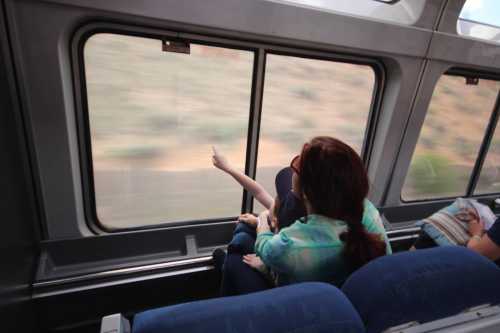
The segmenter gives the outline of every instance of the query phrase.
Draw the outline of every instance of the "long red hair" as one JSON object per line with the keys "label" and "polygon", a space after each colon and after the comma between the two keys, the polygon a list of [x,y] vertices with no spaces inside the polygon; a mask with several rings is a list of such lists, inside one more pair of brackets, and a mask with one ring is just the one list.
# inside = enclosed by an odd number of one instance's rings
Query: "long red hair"
{"label": "long red hair", "polygon": [[371,260],[386,254],[386,245],[379,235],[367,232],[362,223],[364,208],[364,201],[368,193],[369,187],[368,177],[361,158],[351,147],[339,140],[331,137],[322,136],[313,138],[309,143],[304,144],[298,163],[300,195],[308,201],[313,213],[326,216],[330,218],[344,221],[347,225],[347,230],[341,234],[340,238],[345,244],[343,254],[349,266],[354,270],[360,267]]}

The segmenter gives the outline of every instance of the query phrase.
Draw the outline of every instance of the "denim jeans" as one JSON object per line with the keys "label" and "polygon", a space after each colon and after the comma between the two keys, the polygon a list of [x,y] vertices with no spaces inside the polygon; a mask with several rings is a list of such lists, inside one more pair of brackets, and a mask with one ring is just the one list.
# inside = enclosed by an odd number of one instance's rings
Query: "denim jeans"
{"label": "denim jeans", "polygon": [[240,295],[263,290],[271,288],[273,285],[265,276],[243,262],[243,255],[254,253],[254,248],[256,237],[256,229],[244,223],[238,223],[233,233],[233,238],[228,247],[227,254],[222,271],[221,295],[225,296]]}
{"label": "denim jeans", "polygon": [[237,254],[244,255],[252,253],[256,253],[254,249],[256,238],[256,228],[241,222],[239,222],[236,227],[233,233],[233,237],[231,241],[228,246],[228,254]]}

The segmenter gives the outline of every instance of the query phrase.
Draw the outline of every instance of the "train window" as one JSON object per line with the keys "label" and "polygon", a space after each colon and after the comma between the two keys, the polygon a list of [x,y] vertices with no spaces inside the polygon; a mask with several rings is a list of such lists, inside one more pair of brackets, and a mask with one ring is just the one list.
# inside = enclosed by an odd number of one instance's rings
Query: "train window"
{"label": "train window", "polygon": [[478,181],[475,190],[474,194],[500,193],[500,130],[497,124],[496,129],[489,147],[489,150],[484,161]]}
{"label": "train window", "polygon": [[497,81],[483,79],[477,80],[460,76],[444,75],[439,80],[433,94],[402,191],[403,200],[418,200],[460,196],[465,195],[466,191],[491,113],[494,107],[500,85]]}
{"label": "train window", "polygon": [[500,1],[496,0],[467,0],[463,7],[457,22],[457,30],[459,34],[472,37],[498,42],[500,42]]}
{"label": "train window", "polygon": [[107,229],[118,229],[165,223],[235,216],[241,211],[242,189],[231,178],[211,166],[211,145],[217,145],[228,155],[236,167],[244,170],[254,56],[252,51],[240,50],[194,44],[190,44],[190,54],[162,52],[162,40],[105,33],[98,33],[89,38],[84,47],[84,59],[96,211],[99,222]]}
{"label": "train window", "polygon": [[361,152],[375,84],[375,73],[371,66],[272,54],[267,54],[258,157],[257,180],[266,186],[269,191],[274,193],[274,177],[281,168],[289,165],[291,158],[300,152],[303,143],[316,135],[327,135],[334,136],[353,146],[357,151]]}

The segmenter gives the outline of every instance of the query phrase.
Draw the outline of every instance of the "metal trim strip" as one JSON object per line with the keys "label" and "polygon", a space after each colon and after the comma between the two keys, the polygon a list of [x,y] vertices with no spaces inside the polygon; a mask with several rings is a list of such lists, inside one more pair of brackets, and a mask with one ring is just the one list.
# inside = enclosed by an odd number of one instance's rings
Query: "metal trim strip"
{"label": "metal trim strip", "polygon": [[34,289],[47,287],[58,286],[71,283],[87,281],[97,279],[105,278],[149,271],[155,271],[163,269],[180,267],[193,264],[210,263],[212,259],[212,256],[205,256],[201,257],[168,262],[124,268],[99,272],[76,276],[51,280],[36,282],[33,285]]}

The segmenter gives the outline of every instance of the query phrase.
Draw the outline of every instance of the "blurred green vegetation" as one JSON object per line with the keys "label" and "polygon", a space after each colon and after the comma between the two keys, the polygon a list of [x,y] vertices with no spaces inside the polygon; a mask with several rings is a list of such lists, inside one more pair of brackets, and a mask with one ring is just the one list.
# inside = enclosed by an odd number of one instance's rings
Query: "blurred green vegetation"
{"label": "blurred green vegetation", "polygon": [[117,148],[110,149],[106,151],[109,157],[112,158],[119,159],[127,161],[140,160],[150,160],[164,155],[164,151],[161,147],[144,144],[142,145],[129,145],[125,147]]}
{"label": "blurred green vegetation", "polygon": [[458,173],[448,158],[434,153],[417,154],[411,164],[407,181],[411,182],[411,186],[416,197],[434,197],[456,192],[461,190],[457,180],[460,178]]}

